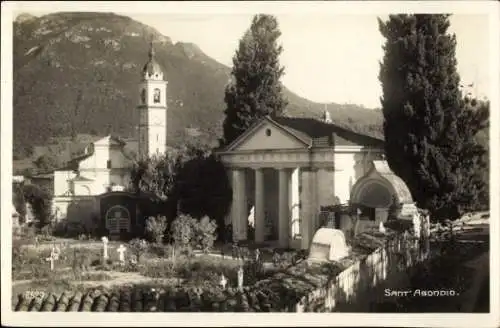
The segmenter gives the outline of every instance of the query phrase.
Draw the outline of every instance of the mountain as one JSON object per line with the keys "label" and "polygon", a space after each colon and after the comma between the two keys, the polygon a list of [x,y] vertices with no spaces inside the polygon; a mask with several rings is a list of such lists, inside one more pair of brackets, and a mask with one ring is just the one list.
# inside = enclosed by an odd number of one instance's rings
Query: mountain
{"label": "mountain", "polygon": [[[13,100],[14,152],[20,157],[26,149],[36,144],[45,144],[51,137],[68,136],[79,133],[101,135],[112,133],[125,137],[134,137],[139,117],[135,107],[139,99],[138,84],[142,68],[147,59],[150,39],[154,39],[156,58],[164,70],[168,83],[168,141],[173,146],[182,140],[187,132],[195,130],[214,141],[220,133],[224,107],[224,88],[230,78],[230,68],[212,59],[194,44],[180,42],[174,43],[155,29],[127,17],[109,13],[69,13],[65,12],[36,17],[24,14],[19,16],[14,23],[14,89]],[[333,122],[348,128],[380,137],[382,117],[380,110],[372,110],[353,105],[328,104]],[[326,105],[312,102],[286,90],[289,104],[286,115],[320,117]]]}

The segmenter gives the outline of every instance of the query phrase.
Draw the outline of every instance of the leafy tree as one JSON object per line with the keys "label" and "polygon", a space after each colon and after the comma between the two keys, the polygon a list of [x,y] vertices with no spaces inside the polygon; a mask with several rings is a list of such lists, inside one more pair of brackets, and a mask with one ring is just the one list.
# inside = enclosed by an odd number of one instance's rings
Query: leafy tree
{"label": "leafy tree", "polygon": [[161,244],[163,240],[164,235],[167,228],[167,218],[164,216],[160,216],[156,217],[149,217],[146,222],[146,231],[154,242],[158,244]]}
{"label": "leafy tree", "polygon": [[217,225],[214,220],[210,220],[209,216],[205,216],[195,225],[194,230],[195,240],[196,246],[202,249],[202,251],[206,253],[211,248],[212,248],[216,239],[216,231]]}
{"label": "leafy tree", "polygon": [[31,205],[35,219],[39,228],[41,228],[46,225],[50,223],[51,217],[51,212],[52,198],[50,194],[36,185],[31,184],[27,184],[23,186],[23,194],[25,201]]}
{"label": "leafy tree", "polygon": [[33,163],[38,170],[38,171],[43,172],[48,172],[53,170],[57,168],[58,166],[58,162],[54,156],[50,156],[46,154],[39,156]]}
{"label": "leafy tree", "polygon": [[180,249],[185,249],[190,247],[192,242],[195,235],[195,231],[194,228],[196,224],[196,220],[188,215],[181,215],[175,219],[172,223],[171,228],[171,236],[176,247]]}
{"label": "leafy tree", "polygon": [[143,239],[136,238],[129,241],[128,246],[132,254],[136,256],[137,262],[138,263],[140,262],[143,256],[147,251],[148,249],[148,245],[147,241]]}
{"label": "leafy tree", "polygon": [[140,192],[153,194],[162,200],[166,200],[172,193],[174,187],[177,162],[177,158],[170,153],[163,156],[157,156],[150,158],[140,160],[134,164],[131,171],[131,175],[129,189],[133,192],[139,193]]}
{"label": "leafy tree", "polygon": [[476,141],[474,135],[486,125],[484,109],[470,109],[463,97],[459,85],[460,78],[456,68],[457,62],[455,57],[456,37],[448,33],[449,24],[449,15],[437,14],[418,14],[416,15],[391,15],[386,22],[379,20],[379,28],[386,41],[384,48],[385,52],[379,76],[383,89],[382,104],[384,119],[385,149],[390,168],[407,183],[419,207],[429,209],[433,219],[457,218],[463,211],[475,208],[478,204],[479,198],[484,196],[484,184],[478,176],[484,168],[483,158],[484,150]]}
{"label": "leafy tree", "polygon": [[280,66],[278,57],[283,51],[282,46],[276,43],[281,34],[277,20],[274,16],[260,14],[253,17],[251,26],[240,41],[238,50],[233,58],[232,81],[225,89],[225,119],[223,123],[223,143],[229,144],[258,119],[266,115],[280,115],[288,104],[283,94],[283,88],[280,79],[284,72],[284,68]]}
{"label": "leafy tree", "polygon": [[24,194],[23,189],[24,185],[23,183],[19,184],[15,182],[12,186],[13,202],[14,207],[22,219],[23,220],[26,213],[26,201],[24,197]]}

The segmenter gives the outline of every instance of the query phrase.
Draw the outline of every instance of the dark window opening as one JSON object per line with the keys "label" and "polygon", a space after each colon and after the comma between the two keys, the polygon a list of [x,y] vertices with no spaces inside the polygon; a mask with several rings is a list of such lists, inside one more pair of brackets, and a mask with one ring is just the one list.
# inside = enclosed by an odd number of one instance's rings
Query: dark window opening
{"label": "dark window opening", "polygon": [[266,136],[270,136],[271,134],[271,130],[270,129],[266,129]]}
{"label": "dark window opening", "polygon": [[154,88],[154,103],[160,103],[160,89],[156,88],[155,90]]}
{"label": "dark window opening", "polygon": [[375,208],[367,207],[362,206],[361,209],[360,219],[363,220],[375,221],[375,216],[376,218],[375,212]]}
{"label": "dark window opening", "polygon": [[110,169],[111,169],[111,160],[108,160],[107,163],[107,168]]}

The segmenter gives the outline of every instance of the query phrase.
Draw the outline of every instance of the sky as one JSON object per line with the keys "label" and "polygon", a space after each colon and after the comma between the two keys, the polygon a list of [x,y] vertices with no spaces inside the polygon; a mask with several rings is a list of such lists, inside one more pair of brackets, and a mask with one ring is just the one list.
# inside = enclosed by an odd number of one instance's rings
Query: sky
{"label": "sky", "polygon": [[[303,12],[295,10],[276,14],[282,35],[279,40],[284,49],[279,61],[285,68],[285,74],[282,79],[285,86],[298,95],[317,102],[353,103],[370,108],[380,107],[381,86],[378,79],[379,65],[383,55],[382,47],[384,40],[378,29],[377,17],[386,18],[386,14],[377,15],[369,12],[344,14],[333,11],[325,11]],[[205,13],[199,10],[181,13],[145,13],[128,9],[124,12],[118,5],[113,12],[129,16],[134,19],[155,28],[174,42],[192,42],[199,46],[206,54],[225,65],[232,66],[232,58],[238,46],[239,39],[249,27],[254,12]],[[484,14],[462,12],[451,17],[451,25],[449,31],[457,35],[457,44],[456,55],[458,63],[458,70],[464,84],[475,83],[471,91],[481,98],[490,94],[490,78],[489,74],[490,41],[488,16]],[[21,11],[37,15],[48,12],[27,8]]]}

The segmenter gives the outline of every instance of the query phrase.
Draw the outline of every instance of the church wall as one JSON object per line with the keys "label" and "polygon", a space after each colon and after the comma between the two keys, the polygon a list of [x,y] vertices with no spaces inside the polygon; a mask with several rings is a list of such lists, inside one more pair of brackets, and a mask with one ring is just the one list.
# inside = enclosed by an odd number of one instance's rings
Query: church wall
{"label": "church wall", "polygon": [[334,179],[335,173],[333,169],[329,170],[325,169],[319,169],[317,175],[318,173],[318,200],[320,206],[326,206],[331,205],[335,203],[335,199],[334,186],[335,181]]}
{"label": "church wall", "polygon": [[334,193],[339,199],[341,203],[347,203],[350,197],[350,191],[352,187],[356,181],[355,162],[356,153],[335,153],[334,162],[335,171],[334,178],[335,183],[334,188]]}
{"label": "church wall", "polygon": [[65,194],[69,189],[69,185],[68,180],[73,178],[77,175],[72,171],[55,171],[54,174],[54,196],[57,196]]}

